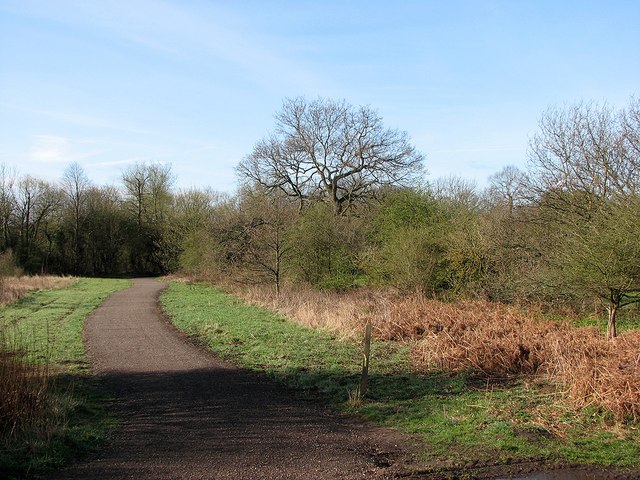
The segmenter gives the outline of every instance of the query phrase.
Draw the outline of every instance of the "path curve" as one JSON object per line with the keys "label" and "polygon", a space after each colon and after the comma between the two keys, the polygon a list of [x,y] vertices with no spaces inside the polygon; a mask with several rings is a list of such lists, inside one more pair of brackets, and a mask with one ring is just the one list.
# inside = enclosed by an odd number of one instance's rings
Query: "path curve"
{"label": "path curve", "polygon": [[56,474],[50,479],[315,479],[391,478],[410,460],[398,445],[406,446],[406,438],[387,430],[333,414],[313,404],[296,399],[287,391],[250,373],[232,366],[191,343],[168,323],[159,310],[158,297],[166,284],[153,279],[135,279],[133,287],[113,294],[88,318],[85,329],[85,340],[96,371],[106,387],[115,394],[113,410],[122,423],[109,446],[93,458]]}

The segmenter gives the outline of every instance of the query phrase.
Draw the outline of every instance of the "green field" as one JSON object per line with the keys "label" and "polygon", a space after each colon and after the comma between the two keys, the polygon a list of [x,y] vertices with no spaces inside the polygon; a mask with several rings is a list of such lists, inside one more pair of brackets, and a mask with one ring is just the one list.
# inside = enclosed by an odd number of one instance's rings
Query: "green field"
{"label": "green field", "polygon": [[333,408],[417,435],[424,440],[424,458],[434,469],[467,467],[479,462],[553,461],[637,468],[640,463],[640,436],[635,429],[616,425],[598,412],[579,412],[561,404],[555,390],[548,385],[523,379],[505,379],[490,382],[470,374],[454,374],[446,372],[417,373],[412,369],[409,344],[393,342],[373,342],[372,350],[370,389],[363,403],[350,401],[358,384],[362,351],[357,343],[339,339],[329,333],[298,326],[273,313],[243,302],[206,285],[173,282],[161,298],[165,310],[177,327],[221,356],[243,367],[263,373],[295,390],[301,396],[320,400]]}
{"label": "green field", "polygon": [[59,467],[81,454],[96,447],[105,438],[114,421],[108,418],[100,405],[104,399],[89,374],[89,366],[82,340],[84,320],[108,295],[132,284],[127,280],[95,279],[80,279],[70,287],[59,290],[45,290],[32,293],[12,305],[0,307],[0,324],[2,328],[4,345],[9,345],[12,351],[23,351],[26,362],[48,365],[48,381],[45,399],[46,405],[45,414],[37,418],[31,419],[16,433],[2,432],[0,443],[0,471],[8,478],[19,478],[27,472],[40,473]]}

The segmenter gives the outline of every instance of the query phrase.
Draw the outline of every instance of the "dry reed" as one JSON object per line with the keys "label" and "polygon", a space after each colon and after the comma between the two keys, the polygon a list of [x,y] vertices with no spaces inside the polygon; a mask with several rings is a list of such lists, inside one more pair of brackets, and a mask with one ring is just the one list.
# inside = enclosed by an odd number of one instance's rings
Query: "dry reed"
{"label": "dry reed", "polygon": [[[386,316],[386,311],[390,305],[383,294],[368,290],[360,290],[344,294],[322,290],[306,286],[292,286],[288,288],[278,297],[274,295],[273,290],[268,287],[257,285],[240,288],[231,286],[224,287],[248,302],[265,308],[277,311],[294,322],[304,326],[326,330],[346,338],[360,336],[367,321],[375,318],[380,319]],[[386,323],[379,321],[373,322],[375,328]]]}
{"label": "dry reed", "polygon": [[31,428],[45,417],[49,406],[48,398],[49,370],[47,364],[37,364],[29,360],[28,352],[17,345],[16,334],[9,335],[6,326],[0,326],[0,440],[4,443],[10,442],[22,432]]}
{"label": "dry reed", "polygon": [[47,276],[34,275],[36,276],[12,276],[0,278],[0,305],[4,305],[12,303],[24,297],[28,292],[38,290],[66,288],[78,280],[73,277]]}
{"label": "dry reed", "polygon": [[[38,430],[38,437],[47,436],[52,429],[49,424],[51,417],[52,401],[49,394],[50,390],[51,378],[48,364],[36,363],[15,325],[3,324],[0,318],[0,441],[7,445],[12,443],[14,439],[27,431]],[[0,277],[0,304],[9,304],[23,297],[30,291],[66,287],[76,281],[73,277],[42,276]]]}

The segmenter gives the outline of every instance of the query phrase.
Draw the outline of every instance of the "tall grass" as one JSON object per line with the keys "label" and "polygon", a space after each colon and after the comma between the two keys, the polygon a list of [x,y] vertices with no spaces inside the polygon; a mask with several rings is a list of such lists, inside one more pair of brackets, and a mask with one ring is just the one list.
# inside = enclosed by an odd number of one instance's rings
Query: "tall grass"
{"label": "tall grass", "polygon": [[[10,459],[16,456],[16,452],[28,453],[30,449],[49,443],[61,421],[58,414],[65,395],[52,395],[54,383],[46,357],[47,345],[44,346],[44,361],[42,361],[43,351],[42,345],[31,345],[17,323],[0,319],[0,462],[10,471],[14,462]],[[65,287],[73,283],[71,278],[44,276],[26,277],[1,276],[0,281],[0,304],[5,305],[13,303],[22,298],[30,291]]]}
{"label": "tall grass", "polygon": [[32,441],[46,442],[52,431],[52,426],[49,421],[50,417],[49,413],[54,407],[50,393],[52,382],[48,364],[34,361],[30,355],[30,351],[19,343],[19,334],[8,331],[14,327],[3,325],[0,329],[0,445],[4,451],[9,451],[17,444],[23,444],[23,438],[30,437]]}
{"label": "tall grass", "polygon": [[94,447],[97,441],[109,429],[108,420],[99,411],[97,401],[91,399],[97,394],[86,377],[87,365],[82,339],[84,318],[109,294],[130,284],[127,280],[78,279],[51,277],[23,277],[19,278],[5,278],[4,285],[12,291],[5,298],[24,298],[9,305],[0,306],[0,478],[21,478],[27,473],[41,473],[63,464],[83,450]]}
{"label": "tall grass", "polygon": [[8,276],[6,277],[0,276],[0,305],[5,305],[13,303],[22,298],[29,292],[38,290],[55,289],[59,289],[68,287],[78,280],[72,277],[46,276],[27,276],[21,275],[19,276]]}
{"label": "tall grass", "polygon": [[[326,330],[347,337],[353,337],[361,334],[361,328],[371,316],[383,316],[384,302],[382,298],[377,298],[374,291],[355,291],[348,294],[340,294],[330,291],[326,291],[306,286],[291,287],[279,297],[274,296],[272,289],[258,285],[254,285],[243,288],[235,288],[227,285],[226,289],[243,298],[250,303],[269,309],[277,311],[294,322],[304,326]],[[377,325],[383,324],[377,321]]]}
{"label": "tall grass", "polygon": [[[37,419],[42,419],[48,406],[47,402],[50,379],[48,363],[36,360],[34,352],[43,349],[28,345],[17,325],[4,322],[0,324],[0,435],[5,441],[10,440],[22,429],[34,424]],[[0,276],[0,305],[8,305],[22,298],[28,293],[35,290],[58,289],[66,287],[78,280],[70,277],[44,276]]]}
{"label": "tall grass", "polygon": [[376,338],[408,342],[412,349],[412,356],[415,368],[423,372],[435,370],[464,371],[472,370],[490,377],[522,375],[542,377],[556,385],[559,391],[579,408],[591,407],[612,415],[617,421],[637,423],[640,419],[640,332],[631,330],[613,341],[607,341],[596,327],[574,327],[567,321],[549,320],[537,309],[524,310],[518,307],[485,301],[464,301],[453,304],[427,298],[421,295],[399,295],[393,292],[362,290],[345,293],[328,292],[301,286],[287,289],[277,299],[269,288],[256,286],[233,291],[250,302],[276,310],[299,324],[328,330],[347,337],[359,336],[366,321],[372,322]]}

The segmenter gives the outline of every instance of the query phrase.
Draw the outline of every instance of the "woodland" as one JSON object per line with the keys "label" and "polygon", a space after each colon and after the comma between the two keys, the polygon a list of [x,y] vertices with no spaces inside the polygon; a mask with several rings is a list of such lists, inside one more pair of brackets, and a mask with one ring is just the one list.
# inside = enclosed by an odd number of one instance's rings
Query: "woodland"
{"label": "woodland", "polygon": [[287,285],[307,285],[325,290],[346,291],[369,288],[392,290],[400,294],[415,293],[451,302],[470,298],[589,314],[607,313],[607,337],[616,337],[616,319],[620,309],[639,300],[640,278],[640,101],[633,99],[619,111],[594,102],[549,109],[541,115],[536,133],[531,137],[526,169],[506,166],[491,177],[485,189],[457,176],[429,180],[428,157],[415,149],[407,133],[386,127],[376,110],[329,99],[288,98],[274,117],[275,126],[237,166],[238,189],[230,195],[204,188],[176,189],[176,175],[169,164],[139,163],[123,170],[120,185],[94,185],[78,163],[69,164],[58,182],[49,182],[31,175],[19,175],[6,165],[0,171],[0,248],[4,275],[17,268],[27,273],[90,276],[187,274],[208,279],[223,278],[239,285],[268,284],[278,296]]}

